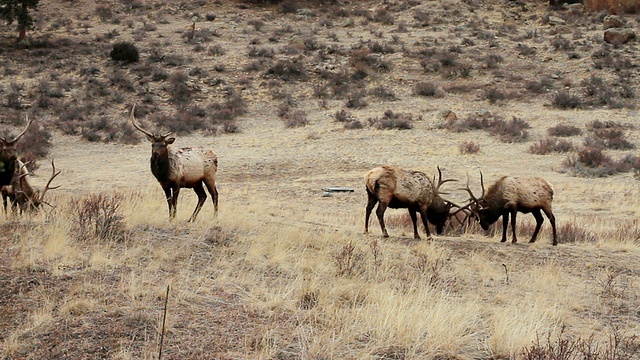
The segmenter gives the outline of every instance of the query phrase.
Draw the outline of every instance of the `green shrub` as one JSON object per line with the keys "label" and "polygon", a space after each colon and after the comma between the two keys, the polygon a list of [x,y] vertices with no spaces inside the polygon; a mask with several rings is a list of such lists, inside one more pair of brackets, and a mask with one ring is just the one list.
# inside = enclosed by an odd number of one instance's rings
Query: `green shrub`
{"label": "green shrub", "polygon": [[120,61],[126,63],[131,63],[139,61],[139,55],[138,50],[135,45],[129,42],[119,42],[114,44],[112,49],[110,53],[111,58],[116,61]]}

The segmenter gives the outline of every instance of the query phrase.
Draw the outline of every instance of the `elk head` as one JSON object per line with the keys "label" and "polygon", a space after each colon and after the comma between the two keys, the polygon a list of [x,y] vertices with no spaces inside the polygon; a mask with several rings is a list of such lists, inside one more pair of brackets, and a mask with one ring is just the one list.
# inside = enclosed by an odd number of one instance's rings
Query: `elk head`
{"label": "elk head", "polygon": [[[52,166],[52,174],[42,191],[38,190],[33,192],[31,195],[27,194],[24,190],[31,186],[26,185],[26,176],[30,175],[27,171],[20,176],[20,187],[22,190],[18,192],[17,196],[18,195],[24,196],[24,200],[22,205],[26,210],[33,211],[37,210],[41,207],[42,203],[52,207],[54,206],[44,200],[45,196],[49,190],[53,190],[59,188],[61,185],[51,187],[51,184],[55,177],[57,177],[62,171],[56,171],[54,160],[52,158],[51,162]],[[26,164],[22,165],[26,167]]]}
{"label": "elk head", "polygon": [[27,123],[23,131],[17,136],[13,140],[8,140],[3,137],[0,137],[0,172],[5,171],[14,171],[13,166],[15,166],[14,163],[17,158],[17,144],[20,139],[27,131],[29,126],[33,120],[29,120],[28,116],[27,114],[26,119]]}
{"label": "elk head", "polygon": [[469,177],[467,173],[467,182],[466,187],[461,189],[468,192],[470,196],[469,203],[463,207],[469,209],[474,217],[479,221],[481,226],[484,230],[488,230],[490,225],[495,221],[487,221],[488,214],[487,213],[489,210],[487,206],[487,202],[485,199],[485,189],[483,181],[483,175],[481,171],[479,171],[480,175],[480,180],[482,192],[481,196],[479,198],[474,195],[469,186]]}
{"label": "elk head", "polygon": [[441,170],[438,165],[438,182],[436,183],[434,175],[433,182],[435,187],[434,192],[434,198],[432,204],[427,210],[427,216],[430,222],[435,226],[437,234],[442,234],[446,222],[449,218],[449,213],[452,207],[457,206],[451,201],[443,199],[441,195],[449,194],[440,191],[440,187],[447,182],[458,181],[455,179],[447,179],[443,180]]}
{"label": "elk head", "polygon": [[175,137],[167,137],[172,134],[169,132],[163,135],[150,132],[142,128],[135,122],[135,118],[134,114],[136,105],[134,104],[131,111],[130,115],[130,119],[134,127],[138,130],[145,134],[147,138],[152,144],[152,155],[151,160],[156,161],[159,159],[166,158],[168,154],[167,146],[175,142]]}

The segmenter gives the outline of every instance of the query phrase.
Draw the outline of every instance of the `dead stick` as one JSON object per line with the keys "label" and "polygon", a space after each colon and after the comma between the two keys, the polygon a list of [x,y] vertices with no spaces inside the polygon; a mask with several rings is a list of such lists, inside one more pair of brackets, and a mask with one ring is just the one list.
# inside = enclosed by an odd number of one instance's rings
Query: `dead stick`
{"label": "dead stick", "polygon": [[166,318],[167,312],[167,306],[170,287],[168,284],[167,286],[163,315],[162,328],[161,333],[161,337],[160,341],[159,350],[158,360],[161,360],[163,344],[165,329]]}
{"label": "dead stick", "polygon": [[506,264],[503,263],[502,266],[504,267],[506,276],[506,284],[509,285],[509,278],[508,269],[506,265]]}

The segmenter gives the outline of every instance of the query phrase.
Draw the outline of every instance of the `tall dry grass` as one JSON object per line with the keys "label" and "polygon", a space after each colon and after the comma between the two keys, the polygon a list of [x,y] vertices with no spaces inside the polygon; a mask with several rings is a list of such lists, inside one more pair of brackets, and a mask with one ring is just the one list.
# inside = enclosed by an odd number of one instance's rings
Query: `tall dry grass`
{"label": "tall dry grass", "polygon": [[[96,333],[108,318],[117,330],[106,335],[111,356],[122,359],[153,359],[159,342],[162,302],[166,286],[171,285],[165,350],[170,357],[207,357],[210,351],[246,359],[301,358],[356,359],[393,358],[416,359],[447,358],[467,359],[517,358],[540,337],[558,332],[564,325],[570,335],[585,338],[595,334],[594,341],[606,342],[612,316],[626,337],[639,329],[632,313],[620,313],[620,307],[637,308],[640,298],[636,274],[638,249],[636,240],[625,238],[637,230],[622,231],[616,223],[605,229],[603,222],[573,220],[577,225],[602,235],[596,243],[579,241],[553,249],[548,243],[509,246],[497,242],[499,234],[487,239],[471,234],[460,237],[439,237],[433,242],[399,238],[383,240],[376,235],[362,236],[363,213],[340,220],[321,213],[292,217],[277,195],[243,189],[227,191],[217,219],[210,205],[195,224],[185,223],[195,199],[182,198],[177,221],[169,222],[162,196],[156,187],[119,195],[125,231],[123,239],[79,238],[74,235],[74,196],[57,196],[58,207],[50,212],[18,219],[0,219],[4,247],[10,255],[12,272],[41,273],[37,291],[21,295],[30,304],[16,325],[7,330],[0,344],[4,356],[17,358],[42,355],[43,335],[56,333],[77,351],[92,351],[90,340],[68,338],[68,332]],[[209,345],[237,335],[236,348],[213,348]],[[592,269],[602,266],[629,266],[630,272],[616,272],[616,268],[596,275]],[[618,258],[618,263],[607,264],[605,259]],[[60,331],[61,323],[72,324]],[[265,208],[277,209],[267,215]],[[228,332],[239,326],[243,331]]]}

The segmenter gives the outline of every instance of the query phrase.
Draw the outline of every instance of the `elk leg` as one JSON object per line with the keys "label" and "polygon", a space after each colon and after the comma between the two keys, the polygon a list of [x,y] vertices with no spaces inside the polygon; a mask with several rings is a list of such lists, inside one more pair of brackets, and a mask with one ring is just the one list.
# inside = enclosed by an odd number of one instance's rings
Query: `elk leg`
{"label": "elk leg", "polygon": [[427,240],[432,241],[433,239],[432,235],[430,233],[427,217],[427,211],[426,209],[420,211],[421,218],[427,235]]}
{"label": "elk leg", "polygon": [[173,210],[172,203],[172,189],[168,187],[167,188],[163,188],[166,198],[168,205],[169,211],[169,215],[170,219],[173,218],[173,213],[172,208]]}
{"label": "elk leg", "polygon": [[198,202],[193,214],[192,215],[189,220],[189,222],[193,222],[196,218],[207,198],[207,196],[203,186],[201,182],[193,186],[193,188],[198,197]]}
{"label": "elk leg", "polygon": [[208,190],[212,197],[212,201],[214,206],[214,211],[216,215],[218,211],[218,192],[216,187],[215,184],[209,184],[209,183],[205,181],[205,185],[206,185]]}
{"label": "elk leg", "polygon": [[388,206],[388,204],[384,202],[380,201],[376,210],[376,214],[378,218],[381,228],[383,235],[384,238],[389,237],[389,236],[386,229],[384,221],[384,213],[386,210]]}
{"label": "elk leg", "polygon": [[517,210],[513,209],[511,211],[511,223],[513,239],[512,238],[512,243],[517,243],[516,226],[516,218]]}
{"label": "elk leg", "polygon": [[416,239],[420,239],[420,237],[417,228],[417,217],[416,210],[412,209],[408,209],[412,221],[414,233],[414,238]]}
{"label": "elk leg", "polygon": [[378,201],[377,197],[373,194],[368,191],[367,190],[368,198],[368,202],[366,207],[365,222],[365,233],[368,233],[368,229],[370,216],[373,208],[376,204]]}
{"label": "elk leg", "polygon": [[506,236],[507,232],[508,223],[509,219],[509,213],[508,211],[504,211],[502,215],[503,225],[503,230],[501,242],[506,242],[507,238]]}
{"label": "elk leg", "polygon": [[531,211],[536,221],[536,226],[534,232],[530,241],[528,242],[533,243],[537,240],[536,239],[540,229],[544,221],[544,219],[540,211],[540,209],[535,209]]}
{"label": "elk leg", "polygon": [[175,187],[172,189],[171,204],[171,217],[172,219],[176,217],[177,211],[177,206],[178,198],[180,190],[180,187]]}
{"label": "elk leg", "polygon": [[553,246],[557,246],[558,243],[557,240],[556,224],[555,217],[551,211],[552,210],[543,209],[543,212],[544,210],[546,216],[548,217],[550,222],[552,226],[553,240]]}

